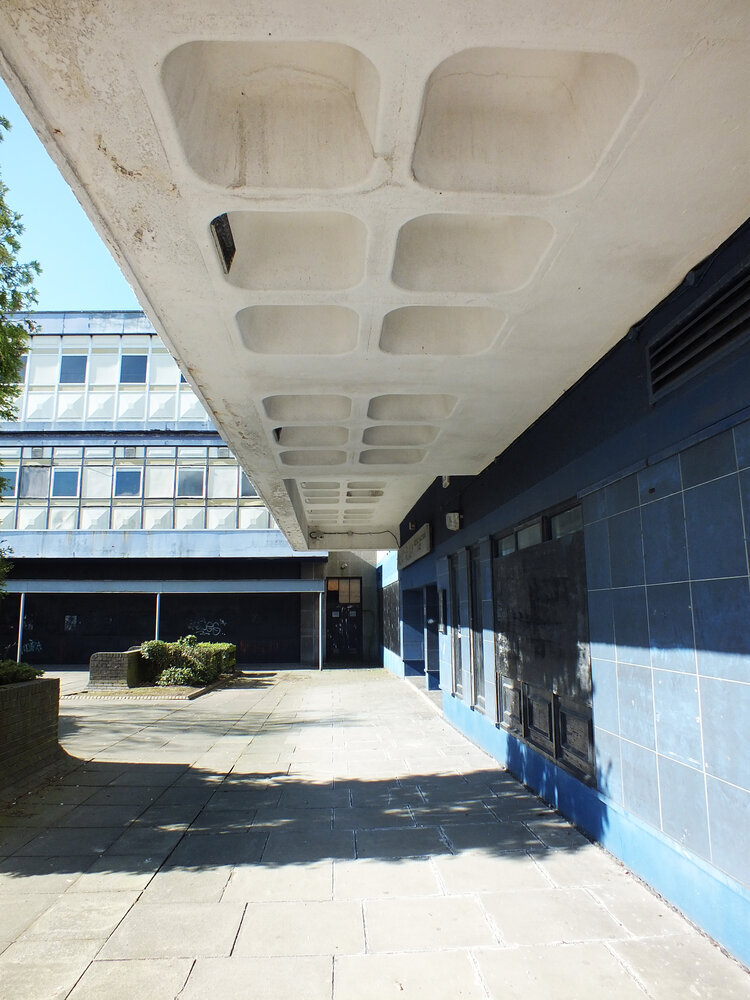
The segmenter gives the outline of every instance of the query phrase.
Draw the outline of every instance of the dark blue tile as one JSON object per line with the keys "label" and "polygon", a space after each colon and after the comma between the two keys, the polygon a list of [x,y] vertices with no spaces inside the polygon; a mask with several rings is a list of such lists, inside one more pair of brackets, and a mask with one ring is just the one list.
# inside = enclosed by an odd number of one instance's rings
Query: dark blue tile
{"label": "dark blue tile", "polygon": [[618,661],[645,666],[651,665],[647,610],[646,606],[645,587],[636,587],[612,591],[612,599],[616,652]]}
{"label": "dark blue tile", "polygon": [[732,431],[728,430],[695,445],[680,454],[683,486],[686,489],[718,478],[737,470]]}
{"label": "dark blue tile", "polygon": [[669,671],[653,670],[653,684],[657,742],[659,754],[690,766],[702,769],[703,764],[698,681],[695,674],[685,674]]}
{"label": "dark blue tile", "polygon": [[698,580],[745,575],[747,571],[747,560],[744,539],[738,477],[734,475],[684,492],[690,575],[692,579]]}
{"label": "dark blue tile", "polygon": [[615,651],[614,627],[611,592],[607,590],[589,592],[588,599],[590,647],[591,657],[615,660],[616,656]]}
{"label": "dark blue tile", "polygon": [[617,668],[620,734],[622,738],[650,749],[655,749],[652,680],[650,668],[618,663]]}
{"label": "dark blue tile", "polygon": [[660,817],[656,753],[622,740],[620,741],[622,772],[623,802],[626,808],[643,820],[658,829],[660,828]]}
{"label": "dark blue tile", "polygon": [[677,763],[660,756],[658,761],[660,780],[662,827],[665,834],[687,849],[705,858],[710,858],[705,786],[705,777],[701,771]]}
{"label": "dark blue tile", "polygon": [[680,493],[644,506],[641,512],[646,583],[651,584],[684,581],[688,579],[688,568],[684,516],[682,494]]}
{"label": "dark blue tile", "polygon": [[705,765],[706,773],[750,790],[750,702],[750,684],[740,684],[714,679],[700,678]]}
{"label": "dark blue tile", "polygon": [[734,428],[735,448],[738,466],[741,469],[750,466],[750,421],[746,421]]}
{"label": "dark blue tile", "polygon": [[596,766],[597,788],[610,799],[618,803],[622,803],[622,782],[620,756],[620,741],[616,736],[604,731],[595,729],[594,736],[594,742]]}
{"label": "dark blue tile", "polygon": [[606,517],[607,513],[606,500],[606,494],[604,489],[592,492],[582,498],[582,511],[584,524],[588,524]]}
{"label": "dark blue tile", "polygon": [[639,497],[642,505],[675,493],[681,491],[681,477],[679,457],[675,455],[638,472]]}
{"label": "dark blue tile", "polygon": [[696,673],[696,666],[690,586],[686,583],[647,587],[647,594],[652,665],[656,668]]}
{"label": "dark blue tile", "polygon": [[702,675],[740,681],[750,682],[750,591],[747,578],[695,582],[692,586],[698,673]]}
{"label": "dark blue tile", "polygon": [[596,590],[609,588],[611,584],[609,546],[608,523],[605,519],[586,526],[584,530],[584,536],[586,559],[587,585],[590,590]]}
{"label": "dark blue tile", "polygon": [[747,834],[750,827],[750,793],[708,777],[707,782],[709,825],[711,834],[712,860],[716,866],[744,885],[750,887],[750,853],[748,849]]}
{"label": "dark blue tile", "polygon": [[750,541],[750,468],[739,473],[740,492],[744,518],[744,532],[746,541]]}
{"label": "dark blue tile", "polygon": [[644,583],[643,556],[641,530],[640,510],[638,508],[608,518],[611,575],[612,587],[635,586]]}
{"label": "dark blue tile", "polygon": [[613,734],[619,734],[617,666],[613,661],[592,659],[593,717],[594,725]]}
{"label": "dark blue tile", "polygon": [[610,516],[630,509],[638,505],[638,483],[636,474],[632,474],[609,485],[605,488],[607,504],[607,511]]}

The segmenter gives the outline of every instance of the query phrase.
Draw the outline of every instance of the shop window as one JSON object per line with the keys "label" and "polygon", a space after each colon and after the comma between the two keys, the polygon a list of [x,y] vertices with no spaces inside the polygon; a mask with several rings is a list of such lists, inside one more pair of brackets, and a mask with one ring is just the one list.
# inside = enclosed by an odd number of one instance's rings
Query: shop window
{"label": "shop window", "polygon": [[140,496],[141,490],[141,469],[119,468],[115,470],[115,478],[114,493],[115,497],[135,497]]}
{"label": "shop window", "polygon": [[82,384],[86,382],[87,359],[86,355],[65,355],[61,358],[59,380],[60,384]]}
{"label": "shop window", "polygon": [[177,470],[177,496],[184,498],[195,497],[193,498],[203,497],[204,493],[204,487],[205,469],[199,468],[184,467]]}
{"label": "shop window", "polygon": [[147,355],[123,355],[121,359],[120,374],[120,384],[144,384],[146,381],[147,365],[148,360]]}
{"label": "shop window", "polygon": [[79,469],[69,469],[57,468],[53,470],[52,491],[52,497],[74,497],[78,495],[79,475]]}

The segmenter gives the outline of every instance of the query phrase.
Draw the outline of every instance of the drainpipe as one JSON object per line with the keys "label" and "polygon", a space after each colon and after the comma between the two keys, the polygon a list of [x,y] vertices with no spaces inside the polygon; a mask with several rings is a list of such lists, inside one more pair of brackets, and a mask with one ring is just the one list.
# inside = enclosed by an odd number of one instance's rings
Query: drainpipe
{"label": "drainpipe", "polygon": [[323,668],[323,591],[319,592],[318,611],[318,666],[320,672]]}
{"label": "drainpipe", "polygon": [[155,635],[154,637],[157,641],[159,638],[160,612],[161,594],[162,593],[158,592],[156,593],[155,616]]}
{"label": "drainpipe", "polygon": [[25,592],[22,592],[20,596],[19,621],[18,630],[17,657],[17,661],[21,662],[23,642],[23,629],[25,606]]}

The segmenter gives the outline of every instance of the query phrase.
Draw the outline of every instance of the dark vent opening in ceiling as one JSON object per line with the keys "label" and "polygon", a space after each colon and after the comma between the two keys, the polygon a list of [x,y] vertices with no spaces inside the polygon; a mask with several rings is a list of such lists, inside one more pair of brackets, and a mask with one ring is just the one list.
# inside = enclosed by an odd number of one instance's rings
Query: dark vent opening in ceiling
{"label": "dark vent opening in ceiling", "polygon": [[750,336],[750,272],[719,293],[681,320],[674,330],[647,347],[651,395],[654,400],[696,375],[730,350],[745,342]]}
{"label": "dark vent opening in ceiling", "polygon": [[211,220],[211,229],[222,263],[225,273],[229,274],[236,251],[236,248],[228,215],[225,213]]}

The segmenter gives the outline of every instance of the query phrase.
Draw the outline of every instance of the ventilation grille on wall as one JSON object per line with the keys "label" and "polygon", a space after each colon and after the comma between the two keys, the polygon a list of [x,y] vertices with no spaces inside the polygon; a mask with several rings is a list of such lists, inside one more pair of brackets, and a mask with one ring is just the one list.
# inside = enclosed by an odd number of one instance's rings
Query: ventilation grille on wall
{"label": "ventilation grille on wall", "polygon": [[648,347],[648,360],[652,398],[657,398],[702,370],[728,350],[738,345],[750,336],[750,273],[705,303],[669,334]]}

